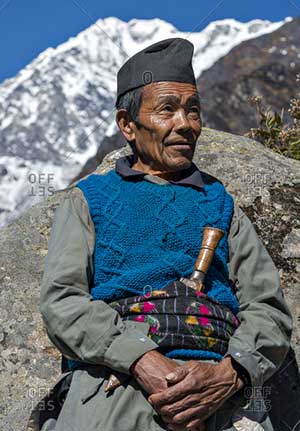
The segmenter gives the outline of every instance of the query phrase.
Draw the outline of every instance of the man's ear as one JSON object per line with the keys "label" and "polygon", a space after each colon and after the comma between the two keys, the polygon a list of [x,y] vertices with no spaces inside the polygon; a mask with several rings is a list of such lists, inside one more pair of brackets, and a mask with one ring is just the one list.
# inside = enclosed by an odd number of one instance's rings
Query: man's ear
{"label": "man's ear", "polygon": [[131,118],[126,109],[119,109],[116,113],[116,121],[120,130],[127,141],[131,142],[135,140],[135,127],[134,123]]}

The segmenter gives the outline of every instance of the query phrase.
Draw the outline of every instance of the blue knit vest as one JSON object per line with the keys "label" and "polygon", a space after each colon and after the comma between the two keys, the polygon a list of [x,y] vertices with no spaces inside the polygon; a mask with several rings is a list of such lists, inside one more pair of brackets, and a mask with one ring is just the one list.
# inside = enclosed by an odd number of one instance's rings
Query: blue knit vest
{"label": "blue knit vest", "polygon": [[[169,183],[163,185],[143,180],[134,181],[124,179],[113,170],[103,175],[93,174],[76,184],[83,192],[88,204],[91,217],[95,225],[94,277],[90,292],[94,300],[102,300],[106,302],[145,293],[152,289],[161,289],[169,283],[183,277],[189,277],[193,271],[202,241],[204,225],[221,228],[225,233],[218,246],[205,280],[205,293],[230,308],[235,315],[238,311],[239,306],[230,286],[227,264],[229,259],[228,234],[233,213],[233,199],[219,180],[205,182],[202,190],[187,186]],[[183,357],[222,359],[221,355],[206,351],[182,349],[166,353],[168,357]]]}

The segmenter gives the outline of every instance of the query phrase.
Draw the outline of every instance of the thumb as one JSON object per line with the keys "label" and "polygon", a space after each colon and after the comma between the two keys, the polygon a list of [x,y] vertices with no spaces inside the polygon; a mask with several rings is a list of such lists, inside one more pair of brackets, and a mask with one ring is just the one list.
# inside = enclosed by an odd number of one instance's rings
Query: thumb
{"label": "thumb", "polygon": [[169,383],[175,383],[180,381],[184,379],[188,373],[189,372],[187,368],[183,365],[184,366],[179,367],[172,372],[166,375],[165,378]]}

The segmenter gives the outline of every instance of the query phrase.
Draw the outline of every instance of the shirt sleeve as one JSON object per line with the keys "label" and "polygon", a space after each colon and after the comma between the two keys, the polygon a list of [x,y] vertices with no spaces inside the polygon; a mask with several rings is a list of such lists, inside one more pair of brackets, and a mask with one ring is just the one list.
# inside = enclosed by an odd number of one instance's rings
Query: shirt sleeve
{"label": "shirt sleeve", "polygon": [[74,187],[65,197],[55,212],[48,247],[48,254],[45,260],[39,306],[49,338],[66,358],[79,360],[92,364],[101,364],[130,375],[130,367],[134,361],[147,352],[159,346],[147,336],[150,325],[145,322],[123,321],[119,313],[103,301],[93,299],[89,292],[89,280],[95,236],[94,227],[90,217],[86,201],[80,189]]}
{"label": "shirt sleeve", "polygon": [[230,356],[248,372],[252,386],[259,387],[274,374],[283,362],[289,348],[292,330],[292,318],[283,295],[279,274],[274,263],[262,242],[259,238],[253,225],[244,212],[235,204],[234,210],[235,216],[232,221],[229,236],[229,271],[230,279],[235,283],[236,295],[240,305],[240,311],[237,316],[240,324],[229,341],[229,347],[225,356]]}

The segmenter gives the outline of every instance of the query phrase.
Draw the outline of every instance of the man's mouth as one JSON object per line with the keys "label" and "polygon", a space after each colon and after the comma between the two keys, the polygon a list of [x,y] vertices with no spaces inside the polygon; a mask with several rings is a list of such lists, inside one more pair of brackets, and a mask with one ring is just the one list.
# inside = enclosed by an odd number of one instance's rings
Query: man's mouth
{"label": "man's mouth", "polygon": [[164,145],[169,146],[171,146],[176,148],[177,149],[189,149],[194,148],[195,144],[195,143],[187,141],[175,141],[171,142],[168,142]]}
{"label": "man's mouth", "polygon": [[194,145],[194,142],[192,141],[181,139],[182,140],[179,139],[175,140],[165,142],[165,145],[169,146],[170,145]]}

